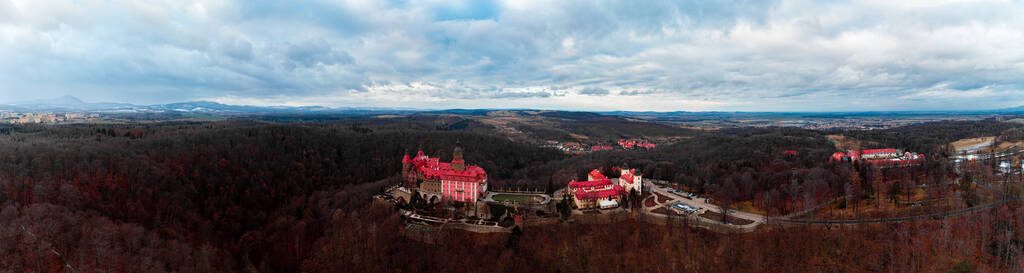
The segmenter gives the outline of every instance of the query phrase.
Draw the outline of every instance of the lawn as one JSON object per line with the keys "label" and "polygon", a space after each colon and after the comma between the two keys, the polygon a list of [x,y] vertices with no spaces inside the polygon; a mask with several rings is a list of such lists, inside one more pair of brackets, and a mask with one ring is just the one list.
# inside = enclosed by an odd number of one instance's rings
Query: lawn
{"label": "lawn", "polygon": [[531,195],[515,194],[497,194],[492,197],[495,201],[514,201],[523,203],[534,202],[538,201],[539,197]]}
{"label": "lawn", "polygon": [[646,198],[644,203],[645,207],[653,207],[657,205],[657,204],[655,201],[655,197],[648,197],[650,198]]}
{"label": "lawn", "polygon": [[672,199],[668,197],[659,193],[655,193],[656,196],[658,196],[658,201],[659,203],[663,203],[667,202],[671,200]]}

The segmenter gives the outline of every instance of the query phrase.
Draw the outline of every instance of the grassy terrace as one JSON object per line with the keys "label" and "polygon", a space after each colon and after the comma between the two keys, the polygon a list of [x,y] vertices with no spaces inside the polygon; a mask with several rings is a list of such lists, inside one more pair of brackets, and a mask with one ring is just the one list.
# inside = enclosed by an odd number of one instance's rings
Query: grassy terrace
{"label": "grassy terrace", "polygon": [[525,203],[526,202],[533,202],[537,201],[533,195],[517,194],[497,194],[492,197],[495,201],[513,201]]}

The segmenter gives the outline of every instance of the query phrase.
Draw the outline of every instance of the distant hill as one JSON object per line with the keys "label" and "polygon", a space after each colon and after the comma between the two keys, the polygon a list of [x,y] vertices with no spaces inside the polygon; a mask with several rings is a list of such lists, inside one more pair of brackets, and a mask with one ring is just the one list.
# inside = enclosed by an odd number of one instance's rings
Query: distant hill
{"label": "distant hill", "polygon": [[319,106],[266,106],[230,105],[209,101],[195,101],[148,105],[139,105],[124,103],[94,102],[86,102],[74,96],[62,96],[58,98],[23,101],[4,104],[0,104],[0,110],[22,111],[65,112],[114,112],[121,113],[184,112],[216,113],[227,114],[347,114],[373,112],[378,113],[391,113],[416,112],[416,110],[395,108],[377,108],[373,107],[359,108],[348,107],[340,108],[334,108]]}
{"label": "distant hill", "polygon": [[1019,113],[1024,112],[1024,105],[1020,105],[1020,106],[1008,108],[1005,108],[997,110],[997,111],[1002,112],[1006,112]]}
{"label": "distant hill", "polygon": [[12,103],[5,105],[12,110],[33,111],[91,111],[99,109],[114,110],[131,109],[134,105],[122,103],[107,103],[103,102],[97,103],[91,103],[85,102],[78,98],[73,96],[62,96],[55,98],[49,99],[31,100]]}
{"label": "distant hill", "polygon": [[425,111],[404,115],[382,115],[372,119],[354,118],[333,121],[334,124],[356,128],[365,128],[376,131],[399,130],[460,131],[500,135],[516,141],[534,142],[538,143],[550,140],[569,142],[579,142],[587,144],[614,144],[616,140],[627,138],[639,138],[648,139],[671,138],[694,136],[701,131],[621,116],[587,112],[554,111],[546,110],[522,110],[452,109],[437,111]]}

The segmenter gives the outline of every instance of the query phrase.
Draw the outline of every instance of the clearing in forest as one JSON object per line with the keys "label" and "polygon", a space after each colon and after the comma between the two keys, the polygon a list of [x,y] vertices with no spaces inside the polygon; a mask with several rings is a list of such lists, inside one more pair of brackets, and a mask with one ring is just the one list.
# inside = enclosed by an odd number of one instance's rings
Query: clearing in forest
{"label": "clearing in forest", "polygon": [[729,206],[730,209],[734,209],[740,211],[747,212],[755,214],[764,215],[767,213],[762,206],[755,205],[753,200],[749,200],[743,201],[737,202]]}
{"label": "clearing in forest", "polygon": [[837,149],[844,150],[861,150],[861,143],[859,140],[849,137],[841,135],[827,135],[828,139],[834,144]]}
{"label": "clearing in forest", "polygon": [[975,152],[981,150],[990,146],[995,138],[996,137],[990,136],[982,137],[961,139],[951,143],[951,145],[955,151],[960,152],[969,152],[967,153]]}

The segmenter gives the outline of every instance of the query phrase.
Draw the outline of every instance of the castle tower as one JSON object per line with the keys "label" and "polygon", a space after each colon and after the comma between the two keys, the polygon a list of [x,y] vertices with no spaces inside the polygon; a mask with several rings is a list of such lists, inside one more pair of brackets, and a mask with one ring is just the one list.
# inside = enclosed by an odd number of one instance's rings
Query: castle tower
{"label": "castle tower", "polygon": [[642,179],[641,174],[636,173],[636,169],[630,169],[628,165],[624,162],[620,170],[621,171],[619,183],[627,192],[634,190],[639,194],[643,193],[642,192]]}
{"label": "castle tower", "polygon": [[402,162],[402,176],[403,178],[408,177],[409,172],[411,168],[412,162],[412,161],[410,157],[407,152],[403,157]]}
{"label": "castle tower", "polygon": [[460,143],[457,142],[454,149],[453,154],[453,159],[451,165],[453,170],[460,171],[465,171],[465,162],[463,158],[463,150]]}

